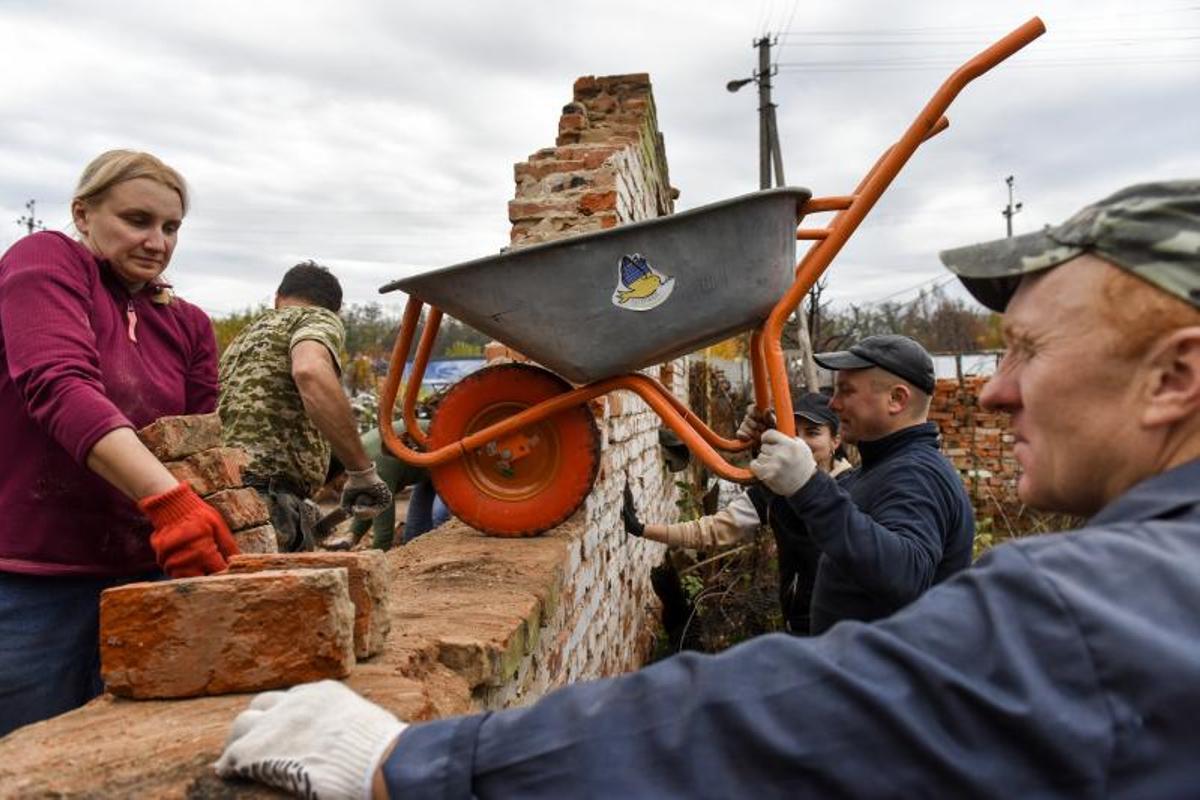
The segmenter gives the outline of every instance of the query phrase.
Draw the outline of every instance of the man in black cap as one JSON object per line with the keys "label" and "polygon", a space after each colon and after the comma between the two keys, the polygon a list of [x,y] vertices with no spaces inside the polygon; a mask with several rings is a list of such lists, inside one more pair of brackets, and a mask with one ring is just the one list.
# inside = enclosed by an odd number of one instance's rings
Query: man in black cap
{"label": "man in black cap", "polygon": [[[625,530],[630,535],[664,543],[671,546],[700,550],[732,545],[752,538],[763,524],[769,525],[776,538],[779,574],[779,600],[785,627],[790,632],[807,636],[811,629],[810,604],[820,553],[800,521],[787,505],[786,499],[772,494],[759,483],[740,494],[716,513],[693,520],[668,524],[644,524],[637,515],[632,490],[626,485],[622,513]],[[831,410],[829,398],[819,393],[806,393],[796,399],[793,407],[797,432],[812,451],[817,468],[835,478],[850,467],[846,461],[837,459],[840,442],[838,416]]]}
{"label": "man in black cap", "polygon": [[802,438],[790,438],[774,430],[764,430],[756,414],[749,415],[739,435],[761,435],[762,448],[750,468],[770,491],[785,498],[789,509],[821,553],[812,597],[811,632],[818,635],[845,618],[869,621],[890,615],[971,562],[974,533],[973,510],[959,474],[938,449],[938,429],[926,419],[935,382],[932,358],[918,342],[898,334],[868,337],[844,351],[821,354],[814,358],[823,367],[837,371],[836,388],[830,407],[840,417],[843,440],[858,447],[863,464],[838,483],[814,470],[811,450]]}

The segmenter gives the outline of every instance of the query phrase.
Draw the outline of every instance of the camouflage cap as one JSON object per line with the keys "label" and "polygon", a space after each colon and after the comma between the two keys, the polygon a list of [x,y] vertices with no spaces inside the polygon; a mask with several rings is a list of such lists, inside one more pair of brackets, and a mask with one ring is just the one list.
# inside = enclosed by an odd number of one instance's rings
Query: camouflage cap
{"label": "camouflage cap", "polygon": [[980,303],[1002,313],[1023,276],[1057,266],[1081,254],[1089,252],[1200,308],[1200,179],[1138,184],[1124,189],[1082,210],[1058,227],[1047,226],[1043,231],[940,252],[940,258]]}

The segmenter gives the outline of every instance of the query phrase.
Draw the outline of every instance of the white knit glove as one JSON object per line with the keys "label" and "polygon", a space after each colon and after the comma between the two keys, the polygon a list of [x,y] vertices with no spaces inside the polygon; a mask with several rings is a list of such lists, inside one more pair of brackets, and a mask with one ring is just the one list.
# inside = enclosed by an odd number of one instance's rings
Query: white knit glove
{"label": "white knit glove", "polygon": [[789,437],[773,428],[762,433],[760,454],[750,464],[751,472],[776,495],[787,497],[798,491],[810,480],[817,468],[812,451],[803,439]]}
{"label": "white knit glove", "polygon": [[386,750],[407,726],[391,714],[338,682],[327,680],[294,687],[286,692],[275,691],[258,694],[234,722],[224,751],[214,767],[222,778],[237,777],[255,780],[311,800],[333,800],[371,798],[374,773]]}
{"label": "white knit glove", "polygon": [[736,433],[736,437],[742,440],[749,441],[757,439],[767,427],[763,414],[759,412],[757,408],[754,404],[750,404],[747,409],[746,414],[741,423]]}

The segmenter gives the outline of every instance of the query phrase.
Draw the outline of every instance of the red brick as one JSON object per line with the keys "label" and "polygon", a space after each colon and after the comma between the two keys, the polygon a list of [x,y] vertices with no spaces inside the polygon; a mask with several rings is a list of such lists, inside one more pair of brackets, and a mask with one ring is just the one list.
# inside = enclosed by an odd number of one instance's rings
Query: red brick
{"label": "red brick", "polygon": [[171,698],[268,690],[328,678],[344,678],[355,662],[353,633],[354,607],[350,600],[347,575],[340,569],[217,575],[200,578],[130,584],[103,591],[100,602],[101,671],[108,691],[119,696],[139,698]]}
{"label": "red brick", "polygon": [[579,207],[582,212],[589,215],[599,211],[610,211],[616,208],[616,191],[609,191],[607,192],[596,192],[583,195],[580,199],[579,203]]}
{"label": "red brick", "polygon": [[238,488],[219,491],[203,499],[221,513],[232,531],[239,531],[261,525],[269,521],[269,508],[256,490],[252,488]]}
{"label": "red brick", "polygon": [[598,420],[602,420],[607,416],[608,410],[608,395],[597,397],[588,402],[589,409],[593,415]]}
{"label": "red brick", "polygon": [[165,465],[177,479],[190,484],[195,492],[203,496],[225,489],[238,488],[243,485],[242,472],[250,460],[248,454],[240,448],[217,447],[193,454],[181,461],[170,462]]}
{"label": "red brick", "polygon": [[492,341],[484,345],[484,357],[486,361],[491,362],[503,359],[511,361],[524,362],[529,361],[529,358],[520,352],[506,346],[502,342]]}
{"label": "red brick", "polygon": [[612,392],[605,396],[608,401],[610,416],[615,417],[625,414],[624,392]]}
{"label": "red brick", "polygon": [[548,175],[571,172],[585,169],[585,160],[552,160],[551,161],[527,162],[516,164],[514,168],[515,181],[519,182],[524,178],[530,178],[534,180],[540,180]]}
{"label": "red brick", "polygon": [[282,553],[273,555],[239,555],[230,560],[229,573],[252,573],[264,570],[288,570],[344,568],[348,571],[350,597],[355,607],[354,633],[356,655],[363,659],[382,651],[390,628],[390,622],[385,609],[387,590],[389,584],[387,563],[383,551],[366,550],[357,552]]}
{"label": "red brick", "polygon": [[233,536],[241,553],[246,554],[271,554],[279,552],[278,538],[275,529],[269,523],[243,530],[234,532]]}
{"label": "red brick", "polygon": [[580,98],[596,94],[598,91],[598,84],[595,76],[583,76],[576,79],[573,86],[573,97]]}
{"label": "red brick", "polygon": [[624,74],[602,76],[596,79],[596,84],[605,90],[622,94],[643,93],[650,89],[649,73],[630,73]]}
{"label": "red brick", "polygon": [[540,219],[550,217],[569,217],[575,214],[574,204],[570,202],[554,202],[543,200],[514,200],[509,202],[508,207],[509,219],[513,222],[525,219]]}
{"label": "red brick", "polygon": [[617,100],[610,95],[604,94],[596,97],[588,102],[587,106],[590,114],[595,115],[595,114],[604,115],[614,110],[617,106]]}
{"label": "red brick", "polygon": [[588,144],[599,143],[606,144],[633,145],[639,143],[639,137],[637,132],[633,130],[625,131],[619,131],[607,128],[594,128],[586,129],[580,132],[580,142]]}
{"label": "red brick", "polygon": [[222,446],[220,417],[215,413],[211,414],[163,417],[138,431],[137,434],[143,443],[160,461],[174,461],[204,450]]}
{"label": "red brick", "polygon": [[582,114],[573,113],[571,114],[564,114],[560,117],[559,124],[559,132],[563,133],[571,131],[575,131],[583,129],[587,124],[587,118]]}
{"label": "red brick", "polygon": [[617,152],[619,148],[611,147],[594,147],[588,149],[583,158],[585,169],[595,169],[609,160],[613,154]]}

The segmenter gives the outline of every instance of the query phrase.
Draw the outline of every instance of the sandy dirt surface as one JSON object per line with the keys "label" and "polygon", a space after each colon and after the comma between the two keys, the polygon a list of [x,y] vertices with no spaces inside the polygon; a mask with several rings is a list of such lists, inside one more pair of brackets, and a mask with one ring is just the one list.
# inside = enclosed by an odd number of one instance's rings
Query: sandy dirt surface
{"label": "sandy dirt surface", "polygon": [[[526,539],[488,539],[454,520],[387,556],[392,577],[388,608],[392,626],[386,652],[356,665],[347,684],[410,722],[472,711],[472,689],[493,678],[498,665],[520,655],[540,616],[547,611],[572,522],[552,534]],[[217,779],[210,766],[218,756],[232,720],[249,703],[249,694],[170,701],[119,700],[106,695],[75,711],[16,731],[0,741],[0,797],[103,797],[204,798],[275,796],[272,792],[247,783],[230,783]]]}

